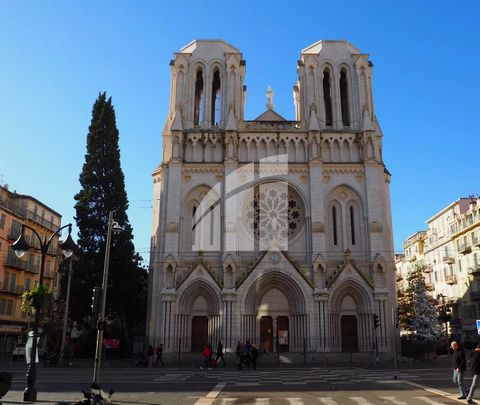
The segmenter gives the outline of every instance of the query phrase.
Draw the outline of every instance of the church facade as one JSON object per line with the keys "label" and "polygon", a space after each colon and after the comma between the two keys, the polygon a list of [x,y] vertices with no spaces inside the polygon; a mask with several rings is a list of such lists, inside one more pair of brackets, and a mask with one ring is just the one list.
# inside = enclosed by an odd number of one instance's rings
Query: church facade
{"label": "church facade", "polygon": [[148,318],[148,334],[151,345],[163,344],[166,352],[199,352],[207,342],[214,346],[221,340],[226,350],[234,351],[238,341],[251,340],[264,352],[293,352],[326,353],[356,352],[391,357],[396,333],[393,316],[396,306],[395,273],[389,188],[390,177],[382,158],[382,133],[376,118],[372,94],[372,65],[368,56],[346,41],[320,41],[302,50],[297,65],[298,79],[293,88],[295,121],[286,120],[274,110],[272,89],[267,90],[267,110],[252,121],[244,118],[246,63],[238,49],[220,40],[196,40],[182,48],[171,61],[171,82],[169,114],[163,133],[163,158],[153,175],[154,190]]}

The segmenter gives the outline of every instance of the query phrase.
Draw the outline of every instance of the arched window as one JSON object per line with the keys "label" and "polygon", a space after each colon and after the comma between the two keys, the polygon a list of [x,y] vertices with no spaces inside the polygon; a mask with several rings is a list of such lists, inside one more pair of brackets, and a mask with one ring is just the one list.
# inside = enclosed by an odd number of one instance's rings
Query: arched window
{"label": "arched window", "polygon": [[217,125],[220,120],[221,96],[221,91],[220,93],[221,85],[219,70],[215,70],[213,77],[212,87],[211,110],[211,125]]}
{"label": "arched window", "polygon": [[194,125],[199,127],[203,121],[204,95],[204,89],[203,74],[202,70],[199,70],[196,75],[195,92],[195,98],[194,103],[195,101],[194,116]]}
{"label": "arched window", "polygon": [[327,127],[332,125],[332,111],[331,90],[330,75],[329,71],[325,68],[323,75],[323,93],[325,109],[325,119]]}
{"label": "arched window", "polygon": [[352,245],[354,245],[356,244],[355,237],[355,228],[354,211],[354,207],[352,206],[351,205],[349,210],[350,212],[350,221],[351,241]]}
{"label": "arched window", "polygon": [[332,216],[333,234],[333,243],[335,246],[338,245],[337,223],[337,211],[335,206],[333,207],[332,208]]}
{"label": "arched window", "polygon": [[341,101],[342,121],[344,126],[350,126],[349,114],[348,91],[347,74],[345,69],[342,69],[340,75],[340,93]]}

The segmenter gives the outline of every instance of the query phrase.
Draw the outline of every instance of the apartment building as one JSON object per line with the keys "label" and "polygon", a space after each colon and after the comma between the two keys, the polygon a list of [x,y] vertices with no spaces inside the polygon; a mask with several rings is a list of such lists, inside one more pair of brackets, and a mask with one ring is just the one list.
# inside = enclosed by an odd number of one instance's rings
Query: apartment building
{"label": "apartment building", "polygon": [[404,254],[396,257],[397,279],[397,286],[400,290],[405,286],[407,274],[414,264],[423,264],[425,268],[425,278],[427,288],[440,306],[445,305],[450,312],[451,320],[448,324],[449,335],[453,338],[465,341],[474,341],[478,340],[476,325],[476,320],[480,318],[480,197],[460,198],[427,220],[427,230],[417,232],[406,240],[404,244]]}
{"label": "apartment building", "polygon": [[[29,322],[33,322],[33,317],[21,311],[21,294],[38,285],[41,257],[38,240],[30,229],[26,229],[24,235],[31,248],[22,259],[17,258],[11,246],[21,233],[22,223],[34,229],[42,238],[49,237],[61,226],[61,215],[32,196],[11,192],[6,185],[0,187],[0,346],[0,352],[7,352],[18,335],[24,334],[28,327]],[[57,253],[59,236],[54,237],[45,260],[44,283],[48,285],[50,290],[55,290],[57,283],[57,271],[60,258]]]}

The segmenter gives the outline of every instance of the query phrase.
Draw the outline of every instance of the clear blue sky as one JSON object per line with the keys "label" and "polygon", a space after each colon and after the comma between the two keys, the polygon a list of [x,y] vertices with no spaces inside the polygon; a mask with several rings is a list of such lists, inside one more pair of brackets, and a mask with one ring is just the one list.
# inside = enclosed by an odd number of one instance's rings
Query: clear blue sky
{"label": "clear blue sky", "polygon": [[79,189],[78,177],[84,160],[86,138],[93,103],[99,92],[105,91],[112,96],[117,113],[122,163],[130,205],[128,214],[134,229],[136,249],[146,257],[149,249],[152,196],[151,173],[161,160],[161,133],[166,118],[170,84],[169,63],[173,53],[195,38],[222,38],[241,50],[247,62],[247,118],[252,118],[264,111],[267,85],[274,87],[276,110],[287,118],[294,119],[292,87],[296,79],[296,62],[302,48],[321,39],[346,39],[369,55],[374,64],[374,97],[376,112],[384,133],[384,159],[392,175],[391,191],[396,251],[401,250],[403,240],[415,231],[424,228],[426,219],[459,197],[480,192],[478,166],[479,132],[480,1],[412,1],[184,1],[180,2],[142,1],[0,1],[0,175],[12,190],[33,195],[61,213],[64,223],[74,220],[73,197]]}

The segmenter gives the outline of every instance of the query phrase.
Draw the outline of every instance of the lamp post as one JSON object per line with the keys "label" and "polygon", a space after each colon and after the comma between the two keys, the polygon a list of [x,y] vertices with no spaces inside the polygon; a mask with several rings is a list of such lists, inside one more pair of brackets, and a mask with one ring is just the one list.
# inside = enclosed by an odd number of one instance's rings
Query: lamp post
{"label": "lamp post", "polygon": [[117,222],[113,221],[113,212],[110,210],[109,215],[104,262],[103,277],[101,292],[101,302],[100,311],[97,323],[97,336],[94,369],[93,382],[97,384],[99,383],[101,363],[103,336],[103,332],[105,324],[105,317],[106,299],[108,283],[109,262],[110,258],[111,238],[112,230],[116,235],[124,229]]}
{"label": "lamp post", "polygon": [[[27,225],[22,224],[21,234],[16,241],[12,244],[12,248],[18,258],[23,257],[26,252],[30,247],[24,236],[25,228],[30,229],[39,241],[41,254],[41,261],[39,277],[39,285],[43,285],[45,261],[48,250],[53,239],[58,234],[64,229],[68,227],[68,236],[59,246],[66,257],[71,257],[76,246],[71,236],[72,223],[61,227],[47,239],[46,235],[43,240],[35,230]],[[40,320],[41,306],[36,308],[33,327],[32,346],[30,360],[27,371],[27,386],[24,392],[23,400],[34,402],[37,398],[37,392],[35,388],[36,376],[36,364],[37,342],[38,332]]]}
{"label": "lamp post", "polygon": [[68,279],[67,283],[66,300],[65,308],[64,319],[62,334],[62,340],[61,345],[60,358],[59,363],[62,364],[63,360],[64,352],[66,341],[66,332],[68,320],[69,305],[70,295],[71,282],[71,278],[73,271],[72,267],[73,257],[71,254],[69,262],[69,269],[67,275]]}
{"label": "lamp post", "polygon": [[448,336],[448,322],[450,318],[450,316],[448,312],[450,312],[445,304],[445,300],[446,296],[441,293],[437,294],[437,299],[441,299],[442,304],[441,308],[441,314],[439,318],[439,319],[445,323],[445,333],[447,349],[447,355],[448,353],[450,348]]}

